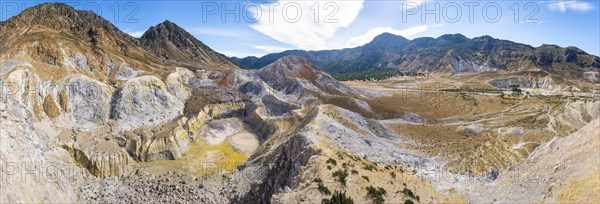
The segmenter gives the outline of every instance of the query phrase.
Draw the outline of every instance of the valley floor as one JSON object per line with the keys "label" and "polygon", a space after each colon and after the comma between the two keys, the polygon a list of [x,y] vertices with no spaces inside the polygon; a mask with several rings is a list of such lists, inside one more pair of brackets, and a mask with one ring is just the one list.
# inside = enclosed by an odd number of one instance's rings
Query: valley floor
{"label": "valley floor", "polygon": [[[435,165],[421,168],[419,174],[442,192],[459,192],[472,202],[497,202],[501,203],[524,202],[589,202],[597,200],[600,191],[600,181],[597,177],[599,164],[598,153],[599,137],[600,95],[596,92],[560,92],[545,90],[523,89],[530,92],[524,100],[507,99],[500,96],[510,91],[488,86],[482,82],[472,81],[456,82],[456,78],[433,76],[429,78],[399,77],[377,82],[353,81],[344,83],[350,86],[368,92],[378,92],[385,95],[368,101],[372,111],[382,113],[379,121],[385,126],[395,132],[398,138],[391,139],[389,143],[401,148],[419,153],[438,161]],[[594,191],[584,192],[570,182],[583,182],[583,179],[593,183],[586,184]],[[565,152],[561,153],[550,150],[547,146],[553,146],[562,151],[569,151],[572,159]],[[540,161],[536,158],[554,158],[563,162]],[[563,170],[571,167],[576,168],[580,166],[586,170],[580,170]],[[578,147],[568,147],[567,143],[577,143]],[[574,142],[575,138],[586,138],[585,141]],[[467,89],[463,86],[469,83],[474,83],[479,85],[470,84]],[[592,159],[580,159],[587,157]]]}

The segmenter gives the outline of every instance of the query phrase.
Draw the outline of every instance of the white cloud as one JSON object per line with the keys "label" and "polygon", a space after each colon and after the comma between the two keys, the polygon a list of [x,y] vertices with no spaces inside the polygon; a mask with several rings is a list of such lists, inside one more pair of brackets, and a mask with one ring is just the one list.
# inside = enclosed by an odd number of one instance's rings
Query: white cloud
{"label": "white cloud", "polygon": [[346,47],[355,47],[363,45],[373,40],[377,36],[383,33],[390,33],[395,35],[399,35],[405,37],[409,37],[426,31],[430,28],[440,27],[443,24],[437,24],[433,25],[421,25],[409,28],[399,30],[391,27],[377,27],[370,30],[366,33],[362,35],[354,37],[347,41]]}
{"label": "white cloud", "polygon": [[139,38],[146,32],[144,31],[127,31],[126,33],[134,37]]}
{"label": "white cloud", "polygon": [[547,5],[550,10],[556,11],[565,12],[569,10],[571,11],[582,12],[586,12],[590,11],[594,9],[593,5],[587,2],[573,1],[554,1],[552,2],[551,2]]}
{"label": "white cloud", "polygon": [[[275,2],[265,4],[261,4],[260,9],[249,9],[254,15],[258,22],[250,26],[250,27],[257,31],[266,35],[278,41],[306,50],[319,50],[328,48],[328,39],[333,37],[338,30],[348,27],[352,23],[353,23],[363,7],[363,0],[347,1],[330,1],[326,2],[320,1],[295,1],[279,0]],[[318,18],[316,18],[314,5],[318,5]],[[332,13],[331,19],[326,17]]]}
{"label": "white cloud", "polygon": [[276,52],[280,52],[291,49],[289,48],[275,46],[263,45],[253,45],[252,47],[256,49],[264,50],[266,52],[272,53]]}

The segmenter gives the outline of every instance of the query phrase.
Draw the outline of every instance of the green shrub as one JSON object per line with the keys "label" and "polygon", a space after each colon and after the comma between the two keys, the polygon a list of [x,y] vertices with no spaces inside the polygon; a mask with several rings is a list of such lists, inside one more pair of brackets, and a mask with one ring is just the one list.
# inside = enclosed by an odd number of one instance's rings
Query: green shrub
{"label": "green shrub", "polygon": [[390,172],[390,175],[392,178],[396,178],[396,176],[395,172]]}
{"label": "green shrub", "polygon": [[351,173],[354,174],[358,174],[358,171],[357,171],[353,169],[352,171],[351,169]]}
{"label": "green shrub", "polygon": [[318,188],[319,192],[323,193],[321,194],[329,195],[331,194],[330,190],[321,182],[322,183],[318,183]]}
{"label": "green shrub", "polygon": [[321,192],[321,193],[326,195],[330,195],[332,193],[329,190],[325,185],[324,187],[323,181],[319,178],[315,178],[313,181],[317,183],[319,192]]}
{"label": "green shrub", "polygon": [[520,95],[522,94],[522,90],[520,89],[518,85],[514,86],[511,86],[513,94],[512,92],[512,95]]}
{"label": "green shrub", "polygon": [[411,200],[407,199],[408,200],[405,200],[404,204],[413,204],[415,203]]}
{"label": "green shrub", "polygon": [[369,181],[369,177],[367,176],[363,176],[361,177],[367,181]]}
{"label": "green shrub", "polygon": [[321,203],[324,204],[354,204],[353,199],[350,197],[348,197],[347,198],[345,190],[344,192],[339,192],[336,190],[333,194],[331,198],[327,199],[323,199]]}
{"label": "green shrub", "polygon": [[374,165],[370,164],[369,164],[364,167],[362,168],[369,171],[373,171],[375,169],[376,171],[376,167]]}
{"label": "green shrub", "polygon": [[336,153],[339,159],[343,159],[343,154],[340,152],[338,152]]}
{"label": "green shrub", "polygon": [[412,198],[416,198],[415,194],[409,189],[408,188],[404,188],[402,191],[403,194],[407,196]]}
{"label": "green shrub", "polygon": [[347,170],[338,170],[334,172],[333,171],[332,175],[335,179],[337,177],[337,179],[336,180],[343,184],[344,185],[346,185],[346,178],[348,175],[348,174]]}
{"label": "green shrub", "polygon": [[326,163],[331,164],[333,164],[333,166],[336,166],[337,164],[336,160],[332,158],[329,158],[326,162]]}
{"label": "green shrub", "polygon": [[367,196],[371,198],[375,204],[383,204],[385,200],[384,200],[383,196],[387,193],[384,188],[378,187],[368,186],[367,189]]}

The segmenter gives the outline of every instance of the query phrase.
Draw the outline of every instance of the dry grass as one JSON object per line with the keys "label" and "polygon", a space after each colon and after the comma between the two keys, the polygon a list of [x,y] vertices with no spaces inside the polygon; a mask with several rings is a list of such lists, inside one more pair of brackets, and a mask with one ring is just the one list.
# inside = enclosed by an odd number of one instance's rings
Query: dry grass
{"label": "dry grass", "polygon": [[[482,95],[477,93],[445,92],[434,92],[439,88],[421,90],[409,89],[385,89],[385,92],[393,95],[385,97],[373,98],[367,101],[373,110],[373,114],[380,118],[387,119],[401,118],[408,113],[415,113],[426,119],[426,123],[420,124],[388,123],[388,127],[394,130],[401,138],[400,147],[418,151],[427,155],[447,161],[448,167],[451,172],[460,172],[478,175],[482,175],[492,170],[501,171],[521,162],[541,143],[550,139],[554,134],[546,128],[549,121],[549,114],[553,111],[560,111],[564,100],[557,100],[551,97],[529,97],[524,100],[503,99],[500,95]],[[520,127],[523,131],[517,135],[499,134],[499,128]],[[465,126],[476,124],[484,128],[480,134],[474,134],[464,130]],[[361,82],[351,82],[355,85],[360,84],[362,88],[369,88],[380,89],[380,86]],[[470,83],[465,83],[455,88],[476,86],[479,82],[474,81]],[[383,86],[392,87],[397,81],[386,81]],[[455,119],[453,120],[439,120],[441,119]],[[482,86],[481,89],[489,87]]]}
{"label": "dry grass", "polygon": [[383,119],[399,118],[408,113],[415,113],[427,119],[432,120],[446,118],[465,118],[486,113],[490,113],[499,112],[510,107],[511,103],[504,103],[495,96],[486,96],[468,93],[423,92],[403,92],[392,95],[394,96],[375,98],[367,101],[375,113],[379,114]]}
{"label": "dry grass", "polygon": [[[340,151],[335,148],[322,144],[318,146],[322,149],[321,155],[312,159],[304,172],[299,178],[301,183],[299,188],[293,192],[280,194],[275,196],[275,203],[292,203],[300,201],[311,203],[316,203],[320,202],[322,198],[328,198],[331,196],[323,194],[319,190],[319,182],[314,181],[317,178],[322,181],[321,184],[331,192],[338,191],[346,191],[348,196],[353,198],[356,203],[372,203],[373,201],[367,194],[367,186],[382,187],[387,193],[381,197],[384,198],[386,203],[402,203],[406,200],[412,200],[416,203],[466,203],[466,200],[459,194],[438,189],[433,188],[432,184],[413,175],[412,172],[400,166],[379,164],[373,162],[355,155]],[[345,178],[346,185],[341,184],[332,174],[337,171],[346,171],[349,175]],[[414,196],[410,196],[402,192],[405,188],[410,190]],[[335,165],[330,161],[335,160]]]}

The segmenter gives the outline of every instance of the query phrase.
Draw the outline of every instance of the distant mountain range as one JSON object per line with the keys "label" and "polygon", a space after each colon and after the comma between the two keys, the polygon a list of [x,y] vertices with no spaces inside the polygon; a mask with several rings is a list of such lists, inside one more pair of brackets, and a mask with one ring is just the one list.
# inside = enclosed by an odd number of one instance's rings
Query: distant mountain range
{"label": "distant mountain range", "polygon": [[537,47],[505,40],[498,39],[488,36],[483,36],[470,39],[460,34],[446,34],[437,38],[425,37],[409,40],[401,36],[385,33],[378,36],[368,43],[360,47],[337,50],[310,51],[292,50],[267,55],[260,57],[232,58],[244,68],[251,69],[261,68],[284,56],[295,55],[305,57],[312,63],[341,80],[350,79],[379,78],[401,74],[410,74],[430,72],[455,74],[465,72],[480,72],[497,70],[522,71],[540,70],[573,78],[591,81],[600,81],[597,74],[588,74],[600,72],[600,58],[589,54],[575,47],[568,47],[564,48],[554,45],[544,45]]}

